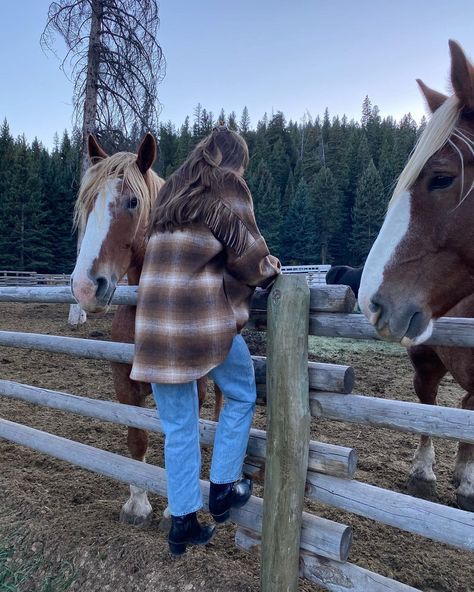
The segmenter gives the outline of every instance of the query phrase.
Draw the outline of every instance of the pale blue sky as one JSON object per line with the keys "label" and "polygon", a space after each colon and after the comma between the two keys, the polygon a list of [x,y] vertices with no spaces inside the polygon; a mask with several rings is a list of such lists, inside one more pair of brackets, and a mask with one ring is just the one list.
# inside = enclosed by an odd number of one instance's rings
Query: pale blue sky
{"label": "pale blue sky", "polygon": [[[167,74],[158,91],[163,106],[161,118],[180,125],[187,114],[191,115],[197,102],[214,112],[235,110],[239,118],[244,104],[248,106],[253,125],[266,112],[282,110],[288,118],[299,120],[307,110],[314,117],[329,106],[330,113],[359,118],[362,100],[367,93],[383,114],[399,117],[409,111],[419,120],[425,109],[414,79],[419,77],[438,90],[446,90],[449,70],[448,37],[458,40],[469,54],[474,57],[474,38],[472,34],[474,0],[332,0],[239,0],[234,2],[218,0],[162,0],[160,7],[161,24],[159,37],[167,62]],[[6,117],[14,134],[25,133],[30,141],[35,135],[50,147],[54,132],[72,127],[72,86],[59,67],[59,60],[50,54],[45,55],[40,48],[39,39],[45,23],[49,0],[0,0],[0,118]],[[62,46],[58,43],[58,54],[62,54]]]}

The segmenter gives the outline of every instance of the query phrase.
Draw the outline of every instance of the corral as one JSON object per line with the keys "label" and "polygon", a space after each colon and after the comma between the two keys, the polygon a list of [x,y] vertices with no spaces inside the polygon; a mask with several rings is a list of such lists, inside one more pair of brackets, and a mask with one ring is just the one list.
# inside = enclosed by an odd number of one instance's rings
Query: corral
{"label": "corral", "polygon": [[[440,587],[439,582],[431,588],[426,588],[426,582],[432,577],[431,570],[440,567],[439,563],[435,566],[428,566],[428,573],[421,574],[420,570],[415,569],[412,575],[412,582],[408,578],[401,575],[395,570],[391,571],[391,573],[387,573],[387,569],[378,568],[374,570],[380,572],[385,575],[392,577],[395,577],[404,581],[414,586],[419,587],[423,589],[430,589],[439,590],[437,589],[461,590],[468,589],[467,587],[463,587],[468,580],[467,578],[465,582],[459,581],[460,587],[456,588],[455,578],[463,577],[460,567],[457,571],[450,579],[449,586],[448,584],[446,588]],[[444,532],[440,533],[441,538],[446,537],[452,542],[457,542],[457,544],[465,547],[466,548],[472,548],[472,541],[463,534],[464,531],[455,528],[451,529],[449,527],[449,521],[450,513],[451,512],[447,511],[445,517],[449,519],[444,522]],[[362,460],[362,448],[365,448],[366,440],[371,440],[369,435],[372,429],[365,426],[362,428],[363,432],[362,436],[360,427],[355,431],[359,433],[355,439],[357,443],[356,447],[358,450]],[[380,561],[383,556],[385,549],[386,543],[379,541],[379,545],[372,549],[372,553],[370,555],[372,561]],[[160,587],[157,586],[157,582],[155,582],[155,589],[161,589],[165,590],[170,589],[181,589],[178,584],[175,584],[171,581],[174,579],[166,577],[160,584]],[[231,585],[227,583],[227,587],[233,590],[247,590],[259,589],[255,580],[255,587],[248,587],[253,585],[250,583],[248,585],[241,581],[241,583],[237,583],[234,578],[234,583]],[[327,434],[324,433],[325,422],[318,422],[318,425],[313,427],[312,437],[318,440],[324,439],[321,436],[324,434],[327,438]],[[329,423],[329,433],[339,434],[337,438],[331,439],[334,444],[345,444],[350,446],[354,446],[354,442],[341,442],[340,435],[341,429],[339,425],[338,429],[333,429]],[[330,481],[321,487],[321,483],[325,483],[320,478],[318,486],[318,480],[312,481],[310,480],[312,487],[310,487],[310,493],[314,488],[314,491],[324,489],[325,487],[332,488],[335,484]],[[380,446],[381,441],[380,436],[376,436],[377,444],[373,441],[372,442],[373,449],[369,453],[369,455],[373,455],[375,451],[376,452],[381,455]],[[79,390],[71,388],[71,385],[66,387],[62,387],[46,385],[42,384],[42,386],[51,386],[49,387],[61,390],[77,392],[79,394],[83,394]],[[181,588],[184,589],[198,589],[200,584],[190,584],[186,573],[182,572],[181,573],[187,586],[188,585],[195,586],[195,588]],[[206,586],[206,580],[204,580],[202,585],[209,589],[217,590],[221,589],[219,586],[220,584],[211,585],[208,581]],[[414,515],[412,519],[413,524],[407,524],[408,521],[405,518],[405,523],[402,522],[403,526],[416,529],[419,528],[414,524],[416,521],[416,516]],[[319,394],[313,402],[313,406],[316,405],[324,404],[324,399],[325,395],[319,396]],[[424,543],[425,550],[429,549],[431,554],[436,547],[437,546],[430,542],[426,541]],[[409,458],[411,454],[411,450],[408,446],[405,451],[400,453],[400,457],[403,458]],[[118,581],[114,587],[121,589],[129,589],[125,587],[130,585],[124,581],[121,585]],[[428,507],[422,503],[419,505],[413,501],[414,508],[422,509]],[[393,468],[392,465],[388,467],[381,467],[381,471],[390,473]],[[367,480],[377,484],[377,477],[371,475]],[[411,560],[417,555],[407,553],[406,548],[402,550],[404,550],[406,559],[409,555]],[[369,488],[362,487],[362,495],[367,496],[369,492]],[[364,388],[359,385],[358,390],[370,392],[373,392],[373,389]],[[455,518],[459,517],[465,513],[458,514],[453,510],[451,518]],[[225,565],[225,561],[227,556],[227,552],[226,555],[222,555],[219,561],[223,562],[222,565]],[[302,589],[316,589],[313,587],[306,587],[309,585],[306,583],[302,584]],[[79,481],[74,483],[74,487],[78,490],[81,486]],[[166,572],[162,572],[158,570],[158,572],[154,571],[155,575],[159,578],[161,572],[162,576]],[[343,519],[338,519],[345,523],[350,523],[346,515]],[[71,579],[73,579],[75,583],[73,585],[74,587],[81,578],[75,577]],[[393,446],[393,442],[387,444],[391,449],[392,455],[394,451]],[[327,515],[331,517],[335,515],[333,509]],[[343,432],[347,434],[351,434],[351,430],[344,429]],[[366,554],[368,549],[366,548],[362,554],[362,556],[369,557]],[[102,551],[107,554],[108,550],[107,544]],[[373,563],[371,566],[370,561],[366,566],[373,570]],[[90,492],[92,502],[93,504],[94,493],[93,491]],[[388,397],[393,396],[393,392],[388,391],[387,393]],[[391,484],[390,487],[392,489],[397,489],[396,485]],[[229,576],[229,571],[227,568],[224,575]],[[219,553],[218,546],[216,543],[215,548],[216,552]],[[467,569],[465,574],[468,579],[470,577]],[[401,498],[395,499],[395,503],[400,502]],[[138,583],[139,582],[135,581],[135,590],[138,586]],[[467,515],[468,519],[466,521],[467,526],[468,524],[470,515]],[[367,540],[367,547],[370,548],[369,540]],[[396,462],[399,463],[400,462],[400,458],[396,458]],[[346,487],[347,483],[342,483],[342,487]],[[444,517],[440,515],[436,518],[441,518],[443,521]],[[28,327],[30,331],[32,330],[31,323]],[[309,504],[309,507],[314,509],[314,505]],[[94,590],[97,588],[91,587],[87,588],[88,589]],[[69,371],[67,376],[71,377],[72,375]],[[351,555],[351,560],[354,561],[354,557],[355,556]],[[243,577],[241,574],[238,579],[242,580]],[[458,557],[462,554],[458,552],[456,555]],[[387,561],[382,559],[382,563],[387,563]],[[357,537],[357,528],[354,535]],[[90,392],[84,394],[91,396]],[[56,417],[58,417],[58,412],[51,412],[56,413]],[[358,477],[359,481],[361,478],[360,473]],[[156,463],[152,461],[154,465],[155,464],[162,464],[160,463]],[[207,561],[206,563],[206,567],[209,567]],[[369,437],[366,439],[366,432]],[[369,534],[368,539],[373,535]],[[14,327],[18,330],[18,325]],[[336,396],[332,398],[336,401]],[[67,437],[72,437],[69,433]],[[33,541],[33,546],[37,542]],[[88,561],[88,567],[90,567],[89,560]],[[347,587],[347,583],[342,587]],[[32,413],[36,414],[35,409]],[[91,586],[90,581],[87,585]],[[99,396],[99,398],[104,398],[103,396]],[[380,346],[376,345],[375,349]],[[53,430],[57,433],[57,429]],[[377,495],[381,495],[379,491]],[[232,551],[232,555],[236,554]],[[146,574],[146,566],[144,566],[145,570]],[[402,587],[395,589],[403,589]],[[409,372],[405,372],[408,374],[409,379]],[[317,513],[320,513],[319,508]],[[394,553],[395,556],[399,553]],[[361,446],[358,445],[360,441]],[[256,353],[262,353],[260,352],[253,352]],[[360,465],[363,466],[361,461]],[[379,370],[375,370],[376,373]],[[21,380],[25,382],[25,379]],[[16,406],[16,402],[15,404],[12,406]],[[205,558],[205,555],[201,556]],[[326,564],[326,570],[328,567]],[[74,571],[72,567],[70,569]],[[93,587],[96,584],[92,584]],[[72,586],[70,589],[74,589]],[[455,538],[460,535],[457,539]],[[44,330],[40,332],[45,332]],[[447,532],[452,530],[452,532]],[[424,554],[426,554],[426,550],[425,551]],[[343,584],[341,582],[341,587]],[[221,585],[224,587],[224,584]],[[341,360],[337,360],[338,362]],[[80,419],[77,421],[81,421]],[[62,567],[64,568],[64,564]],[[384,393],[385,395],[385,388]],[[467,564],[467,558],[466,561]],[[132,578],[133,581],[133,575]]]}

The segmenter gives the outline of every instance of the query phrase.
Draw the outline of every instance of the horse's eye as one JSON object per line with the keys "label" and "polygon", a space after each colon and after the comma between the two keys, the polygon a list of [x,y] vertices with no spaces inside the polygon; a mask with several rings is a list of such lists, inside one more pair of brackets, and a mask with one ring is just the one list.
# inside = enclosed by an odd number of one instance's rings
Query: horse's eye
{"label": "horse's eye", "polygon": [[136,208],[138,204],[138,201],[136,197],[131,197],[127,202],[127,209],[129,209],[131,210]]}
{"label": "horse's eye", "polygon": [[437,175],[430,180],[428,187],[428,191],[433,191],[439,189],[444,189],[449,187],[453,184],[455,177],[447,175]]}

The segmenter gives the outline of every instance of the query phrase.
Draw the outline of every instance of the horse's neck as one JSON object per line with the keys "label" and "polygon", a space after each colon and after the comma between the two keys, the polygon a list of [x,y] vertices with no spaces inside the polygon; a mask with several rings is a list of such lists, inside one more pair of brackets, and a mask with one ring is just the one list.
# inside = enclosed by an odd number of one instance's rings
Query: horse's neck
{"label": "horse's neck", "polygon": [[[142,270],[146,251],[147,239],[145,238],[147,233],[148,223],[143,223],[138,229],[136,235],[137,239],[132,247],[132,257],[130,265],[127,271],[128,285],[138,285]],[[151,212],[153,204],[149,207]],[[148,212],[148,217],[150,216],[150,212]]]}
{"label": "horse's neck", "polygon": [[133,251],[130,265],[127,271],[128,285],[138,285],[140,278],[143,266],[145,253],[145,246]]}

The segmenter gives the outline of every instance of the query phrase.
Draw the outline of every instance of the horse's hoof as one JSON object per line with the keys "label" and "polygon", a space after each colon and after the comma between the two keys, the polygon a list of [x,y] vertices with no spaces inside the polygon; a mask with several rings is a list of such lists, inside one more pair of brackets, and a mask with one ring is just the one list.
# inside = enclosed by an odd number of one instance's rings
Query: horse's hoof
{"label": "horse's hoof", "polygon": [[119,519],[120,523],[129,524],[134,526],[143,527],[149,526],[151,522],[153,517],[153,513],[152,511],[147,514],[142,515],[138,515],[128,512],[122,508]]}
{"label": "horse's hoof", "polygon": [[168,533],[171,527],[171,516],[166,516],[168,515],[164,514],[159,523],[159,530],[164,531],[162,532]]}
{"label": "horse's hoof", "polygon": [[422,479],[415,477],[417,476],[410,475],[407,481],[406,487],[408,492],[413,496],[425,499],[432,500],[437,498],[436,485],[436,481],[429,481]]}
{"label": "horse's hoof", "polygon": [[458,493],[457,492],[456,497],[458,506],[462,509],[470,512],[474,512],[474,496],[469,496]]}

